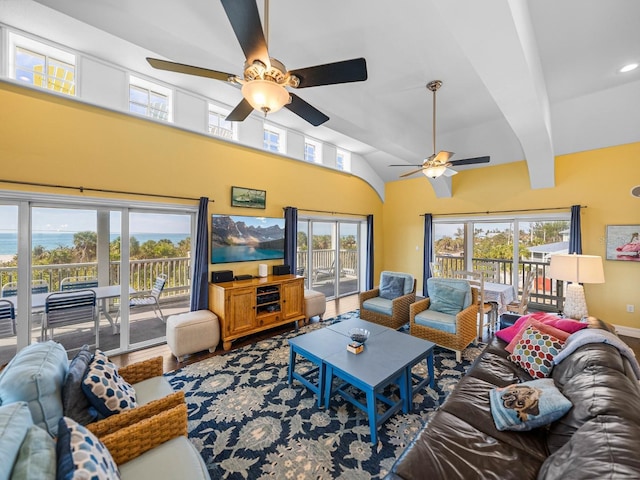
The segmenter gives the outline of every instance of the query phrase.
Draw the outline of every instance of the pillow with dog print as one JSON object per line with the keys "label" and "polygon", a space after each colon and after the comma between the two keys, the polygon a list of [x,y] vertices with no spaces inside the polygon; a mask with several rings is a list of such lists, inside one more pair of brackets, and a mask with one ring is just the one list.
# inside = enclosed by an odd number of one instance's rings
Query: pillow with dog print
{"label": "pillow with dog print", "polygon": [[490,409],[497,430],[525,431],[547,425],[565,415],[572,407],[571,402],[557,389],[552,378],[544,378],[493,389],[490,392]]}

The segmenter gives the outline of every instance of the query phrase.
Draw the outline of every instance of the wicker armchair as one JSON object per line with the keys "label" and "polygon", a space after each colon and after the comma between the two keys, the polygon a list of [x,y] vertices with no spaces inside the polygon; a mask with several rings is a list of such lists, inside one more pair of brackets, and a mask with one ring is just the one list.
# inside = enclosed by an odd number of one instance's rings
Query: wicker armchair
{"label": "wicker armchair", "polygon": [[383,276],[400,276],[405,278],[404,289],[402,295],[390,300],[386,299],[380,297],[380,286],[371,290],[359,293],[360,317],[364,320],[379,324],[390,328],[397,329],[409,322],[409,306],[415,301],[416,289],[416,281],[411,275],[403,273],[385,271],[381,273],[381,279],[380,283],[383,284]]}
{"label": "wicker armchair", "polygon": [[[471,343],[476,339],[477,332],[478,304],[477,298],[478,294],[477,290],[469,287],[471,297],[469,306],[463,309],[455,315],[455,318],[450,318],[451,322],[444,322],[449,326],[453,326],[453,332],[446,331],[446,329],[437,328],[436,322],[429,322],[431,327],[420,323],[420,317],[418,317],[418,322],[416,322],[416,318],[420,313],[428,310],[431,304],[431,298],[422,299],[410,305],[410,334],[417,337],[422,338],[435,343],[440,346],[455,351],[457,361],[461,361],[461,352]],[[437,279],[440,280],[451,280],[449,279]]]}

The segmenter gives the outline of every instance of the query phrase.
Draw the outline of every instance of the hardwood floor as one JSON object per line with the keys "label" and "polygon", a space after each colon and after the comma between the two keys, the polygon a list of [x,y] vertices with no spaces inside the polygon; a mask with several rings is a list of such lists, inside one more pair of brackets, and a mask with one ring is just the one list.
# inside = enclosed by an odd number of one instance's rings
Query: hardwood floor
{"label": "hardwood floor", "polygon": [[[162,356],[164,360],[164,371],[168,372],[219,354],[225,353],[221,342],[214,353],[202,352],[188,356],[183,362],[178,362],[172,354],[166,344],[162,345],[111,357],[111,360],[118,366],[123,366],[157,356]],[[348,312],[359,308],[358,295],[354,295],[327,302],[327,307],[324,318],[328,319],[340,314]],[[232,350],[271,336],[288,331],[292,327],[288,326],[276,328],[245,337],[233,342],[232,346]],[[621,339],[634,350],[636,357],[640,358],[640,338],[621,336]],[[317,317],[311,321],[318,321]],[[482,340],[488,340],[488,337]]]}
{"label": "hardwood floor", "polygon": [[[169,347],[165,344],[136,351],[110,357],[114,364],[120,367],[151,358],[159,356],[163,357],[164,372],[168,372],[219,354],[225,353],[221,341],[214,353],[210,353],[206,351],[187,356],[183,362],[178,362],[176,358],[171,354]],[[330,301],[328,301],[326,311],[323,318],[327,319],[332,318],[340,314],[354,310],[359,307],[358,298],[358,294]],[[232,350],[277,334],[286,332],[292,328],[291,326],[285,326],[272,329],[242,338],[233,342],[232,346]],[[318,322],[317,316],[311,322]]]}

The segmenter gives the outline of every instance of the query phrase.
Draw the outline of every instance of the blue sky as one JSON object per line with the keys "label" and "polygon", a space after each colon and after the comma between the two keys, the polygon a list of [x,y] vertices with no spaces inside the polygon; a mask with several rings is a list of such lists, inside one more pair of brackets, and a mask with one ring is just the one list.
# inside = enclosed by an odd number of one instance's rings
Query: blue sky
{"label": "blue sky", "polygon": [[[32,227],[34,232],[63,232],[96,231],[96,210],[89,210],[54,208],[32,208]],[[135,212],[130,214],[130,231],[136,233],[190,233],[190,216],[174,214],[156,214]],[[18,207],[9,205],[0,205],[0,232],[9,233],[17,231],[18,215]],[[111,233],[120,233],[120,212],[111,212]]]}

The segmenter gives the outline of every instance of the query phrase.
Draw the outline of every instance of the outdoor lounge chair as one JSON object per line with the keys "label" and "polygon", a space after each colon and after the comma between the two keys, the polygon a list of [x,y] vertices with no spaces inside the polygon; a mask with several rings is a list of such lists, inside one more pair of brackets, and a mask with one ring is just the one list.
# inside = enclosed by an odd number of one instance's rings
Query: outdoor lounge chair
{"label": "outdoor lounge chair", "polygon": [[15,315],[15,311],[13,303],[8,300],[0,299],[0,338],[15,336],[16,334]]}
{"label": "outdoor lounge chair", "polygon": [[99,345],[99,319],[96,301],[96,293],[92,290],[79,290],[71,292],[54,292],[47,297],[45,303],[45,310],[42,325],[42,341],[49,339],[54,337],[54,328],[84,323],[93,322],[95,327],[96,349]]}
{"label": "outdoor lounge chair", "polygon": [[[156,316],[166,323],[166,320],[159,304],[159,298],[167,282],[167,274],[159,274],[156,278],[154,284],[150,293],[141,293],[130,296],[129,305],[130,309],[139,307],[150,306],[152,307]],[[119,309],[115,322],[117,324],[120,315],[120,311]]]}

